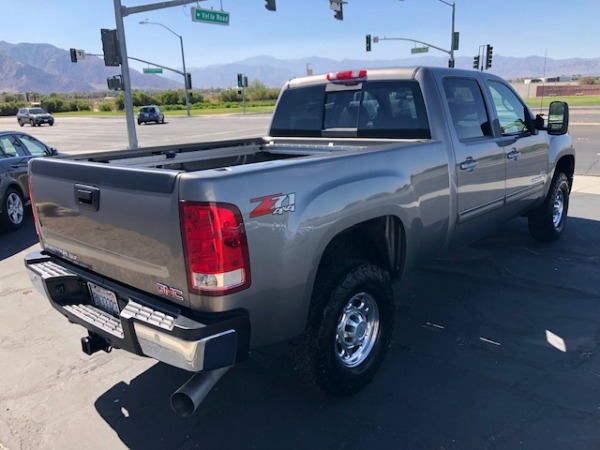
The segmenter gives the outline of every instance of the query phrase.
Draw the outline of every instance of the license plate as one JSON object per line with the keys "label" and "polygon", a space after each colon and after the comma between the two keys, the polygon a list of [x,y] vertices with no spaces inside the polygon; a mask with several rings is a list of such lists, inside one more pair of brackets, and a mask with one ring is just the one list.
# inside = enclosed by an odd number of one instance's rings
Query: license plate
{"label": "license plate", "polygon": [[107,312],[117,315],[119,314],[119,310],[118,305],[117,298],[115,293],[109,290],[103,288],[93,283],[88,282],[88,287],[92,297],[94,304],[101,309]]}

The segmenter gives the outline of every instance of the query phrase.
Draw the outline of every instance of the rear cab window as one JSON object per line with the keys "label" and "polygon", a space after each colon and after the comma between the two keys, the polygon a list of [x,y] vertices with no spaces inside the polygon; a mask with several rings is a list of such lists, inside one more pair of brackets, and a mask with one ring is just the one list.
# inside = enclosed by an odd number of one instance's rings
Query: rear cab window
{"label": "rear cab window", "polygon": [[418,82],[410,80],[395,80],[393,81],[365,81],[354,86],[339,86],[327,84],[289,88],[282,93],[274,115],[270,135],[276,137],[328,137],[332,136],[345,137],[410,139],[430,139],[431,135],[423,98]]}
{"label": "rear cab window", "polygon": [[462,141],[471,139],[493,137],[492,127],[490,125],[489,115],[486,109],[484,99],[478,82],[474,79],[454,77],[446,77],[443,81],[444,92],[450,113],[450,117],[458,139]]}

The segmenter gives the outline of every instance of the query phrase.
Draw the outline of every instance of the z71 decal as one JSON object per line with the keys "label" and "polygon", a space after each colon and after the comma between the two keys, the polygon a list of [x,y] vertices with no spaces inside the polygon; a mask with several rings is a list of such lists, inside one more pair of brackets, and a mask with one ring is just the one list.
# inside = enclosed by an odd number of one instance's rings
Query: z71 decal
{"label": "z71 decal", "polygon": [[279,194],[273,194],[262,197],[251,199],[251,203],[259,202],[259,204],[254,208],[250,214],[250,218],[266,215],[282,215],[283,213],[295,211],[295,193],[285,194],[277,193]]}

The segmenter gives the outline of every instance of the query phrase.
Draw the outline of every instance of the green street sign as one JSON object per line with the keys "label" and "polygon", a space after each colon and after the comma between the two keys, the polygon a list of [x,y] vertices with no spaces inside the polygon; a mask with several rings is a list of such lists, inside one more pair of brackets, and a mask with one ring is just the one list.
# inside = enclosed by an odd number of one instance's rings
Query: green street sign
{"label": "green street sign", "polygon": [[424,53],[428,52],[429,48],[430,47],[415,47],[417,48],[412,48],[411,51],[412,54],[423,53]]}
{"label": "green street sign", "polygon": [[143,73],[150,74],[154,74],[163,73],[163,69],[161,68],[143,68]]}
{"label": "green street sign", "polygon": [[192,20],[196,22],[200,22],[219,25],[229,25],[230,16],[229,12],[201,9],[202,8],[193,7],[191,8],[192,16]]}

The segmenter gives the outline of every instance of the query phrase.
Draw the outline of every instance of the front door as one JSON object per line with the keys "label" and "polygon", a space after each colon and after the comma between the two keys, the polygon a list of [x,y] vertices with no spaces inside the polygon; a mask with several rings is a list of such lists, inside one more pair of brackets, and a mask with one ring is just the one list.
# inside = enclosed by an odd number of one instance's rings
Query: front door
{"label": "front door", "polygon": [[506,164],[506,204],[538,197],[542,194],[548,175],[548,154],[549,148],[545,134],[533,134],[532,120],[528,109],[509,86],[499,81],[490,80],[488,86],[499,121],[501,136],[501,143],[504,149]]}

